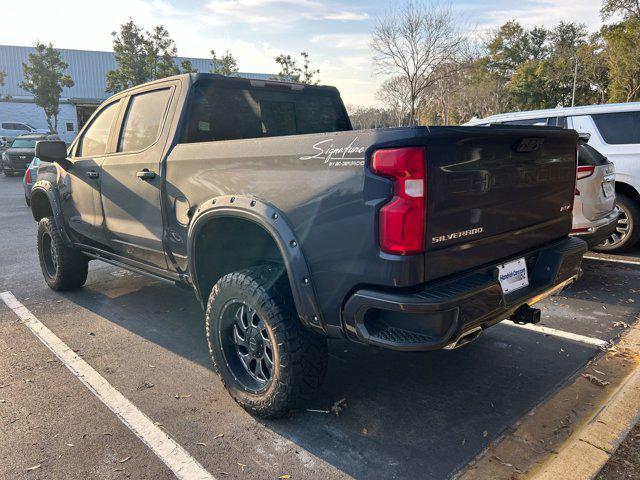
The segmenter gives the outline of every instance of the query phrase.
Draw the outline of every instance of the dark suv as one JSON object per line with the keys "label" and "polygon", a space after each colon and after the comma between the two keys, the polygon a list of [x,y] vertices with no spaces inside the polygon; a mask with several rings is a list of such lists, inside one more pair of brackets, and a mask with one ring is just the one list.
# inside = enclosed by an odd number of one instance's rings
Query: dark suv
{"label": "dark suv", "polygon": [[205,309],[206,335],[213,363],[230,394],[246,409],[261,416],[279,416],[314,394],[327,368],[327,338],[347,338],[360,343],[407,351],[455,348],[474,340],[485,329],[509,317],[522,323],[539,321],[540,311],[531,305],[571,284],[578,276],[586,242],[569,236],[576,175],[576,132],[555,128],[523,127],[417,127],[353,131],[338,92],[335,88],[197,74],[169,77],[113,95],[98,109],[68,150],[62,142],[39,142],[35,150],[42,161],[32,193],[32,212],[38,224],[38,254],[46,283],[55,290],[78,288],[86,282],[88,260],[96,259],[192,289]]}
{"label": "dark suv", "polygon": [[35,153],[35,148],[36,142],[43,140],[59,140],[57,136],[42,134],[27,134],[18,136],[12,141],[9,147],[2,154],[2,171],[6,176],[23,175],[34,157]]}

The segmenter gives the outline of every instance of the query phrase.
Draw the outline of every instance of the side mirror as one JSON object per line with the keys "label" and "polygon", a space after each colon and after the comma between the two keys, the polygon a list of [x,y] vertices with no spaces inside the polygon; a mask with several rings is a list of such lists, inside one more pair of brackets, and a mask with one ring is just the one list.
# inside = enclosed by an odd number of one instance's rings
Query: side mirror
{"label": "side mirror", "polygon": [[584,141],[586,144],[590,140],[591,134],[587,132],[580,132],[579,135],[579,139]]}
{"label": "side mirror", "polygon": [[67,155],[67,147],[64,141],[53,141],[41,140],[36,143],[35,150],[35,156],[39,158],[40,160],[45,162],[62,164],[66,163]]}

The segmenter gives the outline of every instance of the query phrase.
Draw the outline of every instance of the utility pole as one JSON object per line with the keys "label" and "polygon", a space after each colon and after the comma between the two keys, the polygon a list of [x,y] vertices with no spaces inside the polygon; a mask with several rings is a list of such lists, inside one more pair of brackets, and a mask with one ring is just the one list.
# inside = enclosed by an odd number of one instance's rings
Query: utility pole
{"label": "utility pole", "polygon": [[572,97],[571,106],[574,107],[575,105],[575,98],[577,81],[578,65],[578,58],[576,54],[575,62],[574,77],[573,86]]}

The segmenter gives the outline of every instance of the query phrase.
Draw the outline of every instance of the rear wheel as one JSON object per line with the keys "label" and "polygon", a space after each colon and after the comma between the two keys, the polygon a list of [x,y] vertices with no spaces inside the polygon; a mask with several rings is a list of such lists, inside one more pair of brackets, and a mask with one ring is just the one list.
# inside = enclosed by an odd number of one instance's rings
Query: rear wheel
{"label": "rear wheel", "polygon": [[305,329],[300,322],[293,301],[286,276],[277,267],[259,266],[228,274],[221,278],[213,287],[208,303],[206,317],[207,340],[213,364],[227,390],[236,401],[249,412],[261,417],[271,418],[280,417],[311,398],[323,380],[327,365],[327,340]]}
{"label": "rear wheel", "polygon": [[69,290],[81,287],[86,281],[88,270],[88,258],[76,249],[66,246],[52,217],[45,217],[38,222],[37,248],[42,272],[47,285],[54,290],[61,291]]}
{"label": "rear wheel", "polygon": [[620,214],[616,230],[601,244],[593,249],[596,251],[611,253],[623,252],[633,247],[640,239],[640,208],[634,200],[623,194],[618,193],[616,199],[616,203],[620,210]]}

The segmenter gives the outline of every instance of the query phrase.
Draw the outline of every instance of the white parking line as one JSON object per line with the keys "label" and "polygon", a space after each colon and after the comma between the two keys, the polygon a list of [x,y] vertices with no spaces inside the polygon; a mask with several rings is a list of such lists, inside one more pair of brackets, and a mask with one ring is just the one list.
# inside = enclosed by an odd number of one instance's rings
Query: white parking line
{"label": "white parking line", "polygon": [[584,259],[600,261],[607,262],[618,263],[632,265],[640,265],[640,259],[635,259],[627,260],[609,257],[603,257],[595,255],[587,255],[589,254],[583,256]]}
{"label": "white parking line", "polygon": [[216,480],[213,476],[182,447],[167,434],[155,425],[149,418],[112,386],[96,371],[43,324],[23,305],[19,302],[11,292],[2,292],[0,296],[4,302],[45,346],[54,353],[59,360],[142,441],[154,452],[179,479],[192,480]]}
{"label": "white parking line", "polygon": [[610,342],[595,338],[572,333],[543,326],[531,324],[520,325],[510,321],[506,321],[501,323],[504,325],[515,327],[561,338],[595,346],[596,346],[604,350],[610,346]]}

